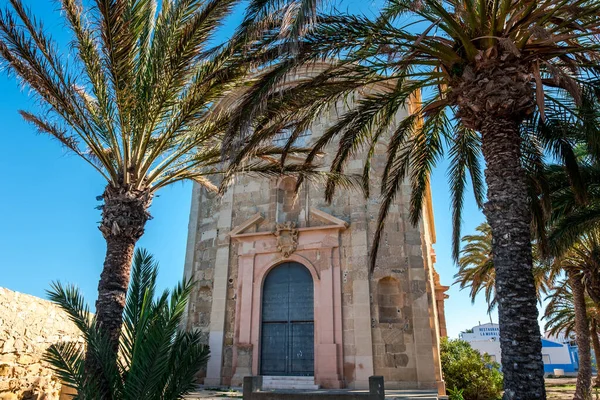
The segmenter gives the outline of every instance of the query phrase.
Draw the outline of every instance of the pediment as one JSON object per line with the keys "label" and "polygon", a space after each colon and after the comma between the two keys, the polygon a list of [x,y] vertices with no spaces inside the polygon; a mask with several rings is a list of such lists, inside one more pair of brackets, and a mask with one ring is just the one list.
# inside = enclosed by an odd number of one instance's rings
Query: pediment
{"label": "pediment", "polygon": [[[326,212],[311,206],[310,211],[310,226],[298,228],[299,232],[319,229],[346,229],[349,225],[348,223]],[[247,220],[232,229],[229,234],[231,237],[235,237],[256,235],[273,234],[273,231],[263,232],[258,231],[259,226],[266,222],[261,213],[257,213]]]}
{"label": "pediment", "polygon": [[248,230],[252,227],[260,225],[264,221],[264,217],[259,213],[257,213],[249,219],[237,226],[232,229],[229,234],[230,236],[234,237],[241,234],[248,233]]}
{"label": "pediment", "polygon": [[310,217],[311,227],[315,222],[319,222],[319,226],[331,226],[336,226],[345,229],[350,225],[346,222],[324,211],[318,209],[314,207],[310,207]]}

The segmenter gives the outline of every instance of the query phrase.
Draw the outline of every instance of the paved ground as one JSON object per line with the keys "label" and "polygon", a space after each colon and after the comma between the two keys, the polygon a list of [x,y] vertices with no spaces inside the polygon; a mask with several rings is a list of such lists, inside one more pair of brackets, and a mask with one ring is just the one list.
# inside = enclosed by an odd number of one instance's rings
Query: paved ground
{"label": "paved ground", "polygon": [[[572,400],[575,387],[576,378],[572,377],[566,377],[564,378],[550,378],[546,379],[547,396],[548,400]],[[194,393],[187,397],[188,400],[201,400],[242,399],[242,392],[241,388],[235,388],[233,389],[204,389]],[[428,398],[432,398],[431,394],[423,393],[416,394],[405,391],[386,391],[386,397],[393,399],[402,399],[403,396],[420,397],[424,400]],[[600,400],[600,390],[593,395],[593,400]]]}
{"label": "paved ground", "polygon": [[[204,389],[193,393],[186,397],[187,400],[201,400],[238,399],[242,399],[242,392],[241,388],[235,388],[233,389],[225,389],[221,390],[215,389]],[[386,398],[393,400],[400,400],[409,398],[414,399],[430,400],[437,399],[435,392],[402,390],[386,390]],[[340,393],[349,392],[348,390],[329,390],[326,392],[335,393]],[[367,392],[366,391],[355,390],[350,392]]]}
{"label": "paved ground", "polygon": [[184,397],[188,400],[193,400],[202,399],[206,400],[229,399],[242,399],[242,392],[241,388],[235,388],[233,389],[216,389],[212,390],[210,389],[206,389],[200,390],[189,395],[189,396]]}

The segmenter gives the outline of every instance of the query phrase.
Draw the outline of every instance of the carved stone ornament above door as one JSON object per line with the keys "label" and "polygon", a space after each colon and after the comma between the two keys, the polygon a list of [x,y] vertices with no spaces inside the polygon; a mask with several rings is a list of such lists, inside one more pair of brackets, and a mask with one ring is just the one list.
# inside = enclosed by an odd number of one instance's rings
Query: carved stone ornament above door
{"label": "carved stone ornament above door", "polygon": [[296,227],[296,223],[288,221],[288,222],[276,224],[275,229],[273,233],[277,239],[277,246],[278,250],[282,253],[283,257],[287,258],[297,249],[299,232]]}

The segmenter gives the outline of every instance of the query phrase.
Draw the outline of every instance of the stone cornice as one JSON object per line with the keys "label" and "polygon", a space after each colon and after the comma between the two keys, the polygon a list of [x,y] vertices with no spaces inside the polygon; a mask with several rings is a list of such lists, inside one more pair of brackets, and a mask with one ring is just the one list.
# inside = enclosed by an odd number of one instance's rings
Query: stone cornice
{"label": "stone cornice", "polygon": [[[302,227],[297,229],[299,233],[316,231],[331,230],[344,230],[348,228],[349,224],[346,222],[314,207],[310,207],[310,214],[329,225]],[[249,232],[245,233],[246,230],[255,225],[261,224],[264,220],[264,218],[259,212],[241,224],[235,227],[229,232],[229,236],[234,239],[240,240],[244,240],[261,237],[273,236],[273,231],[267,231]]]}

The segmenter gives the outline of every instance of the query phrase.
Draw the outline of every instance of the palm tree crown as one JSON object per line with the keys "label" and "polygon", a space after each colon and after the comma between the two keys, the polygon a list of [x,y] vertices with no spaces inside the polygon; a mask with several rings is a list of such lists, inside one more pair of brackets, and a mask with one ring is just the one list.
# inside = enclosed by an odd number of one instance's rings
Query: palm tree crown
{"label": "palm tree crown", "polygon": [[462,238],[466,243],[461,252],[461,256],[458,261],[459,271],[455,276],[456,280],[455,283],[459,283],[461,290],[470,286],[470,293],[471,301],[474,303],[478,293],[483,290],[485,294],[485,298],[489,312],[496,306],[496,299],[494,287],[495,283],[495,277],[492,256],[492,242],[491,229],[488,224],[484,223],[476,227],[477,233],[472,235],[467,235]]}
{"label": "palm tree crown", "polygon": [[[61,10],[72,35],[73,55],[65,54],[19,0],[10,0],[10,7],[0,11],[0,63],[25,85],[40,102],[42,110],[38,112],[21,111],[22,116],[41,132],[51,136],[94,168],[108,182],[102,197],[102,220],[99,227],[108,245],[96,306],[99,325],[110,332],[116,350],[135,243],[142,235],[150,215],[148,211],[156,191],[170,184],[186,179],[192,180],[207,190],[217,191],[214,181],[226,172],[234,172],[223,155],[221,145],[231,111],[230,107],[211,107],[241,85],[251,65],[244,61],[237,41],[210,47],[216,32],[238,0],[164,0],[158,8],[156,0],[117,1],[95,0],[86,8],[80,0],[60,0]],[[282,169],[272,155],[282,152],[268,142],[263,142],[237,160],[235,172],[280,173]]]}
{"label": "palm tree crown", "polygon": [[[476,228],[477,234],[463,236],[462,240],[466,243],[461,251],[461,255],[458,261],[459,270],[455,276],[456,280],[455,283],[459,284],[461,289],[469,287],[471,300],[474,303],[478,294],[483,290],[488,307],[488,311],[492,311],[497,306],[497,300],[495,288],[495,273],[492,250],[492,240],[491,227],[486,223],[482,223]],[[550,281],[550,268],[542,262],[538,254],[536,246],[533,246],[534,252],[533,257],[534,263],[533,272],[538,300],[541,302],[543,295],[547,294]]]}
{"label": "palm tree crown", "polygon": [[[266,13],[284,1],[255,1],[253,16],[266,18],[260,22],[270,28],[252,48],[257,59],[268,59],[273,53],[293,50],[291,56],[271,69],[244,95],[240,113],[235,115],[228,136],[237,135],[251,117],[266,138],[293,123],[298,135],[331,104],[350,98],[356,100],[335,125],[317,142],[309,161],[328,143],[339,138],[339,151],[331,168],[340,173],[357,148],[381,141],[388,145],[388,160],[382,186],[383,198],[392,198],[403,178],[408,174],[412,188],[411,220],[418,221],[429,174],[445,151],[451,160],[449,174],[454,216],[454,256],[458,259],[462,203],[469,175],[478,204],[483,205],[483,175],[479,164],[482,138],[478,133],[485,118],[506,116],[521,121],[527,117],[535,118],[523,130],[524,165],[543,158],[545,149],[561,159],[574,157],[564,131],[549,130],[542,122],[568,118],[572,128],[580,119],[574,111],[585,104],[598,81],[595,65],[599,48],[593,36],[600,26],[596,16],[600,6],[591,0],[570,2],[568,7],[556,0],[538,2],[514,0],[490,2],[482,0],[459,0],[387,1],[387,6],[376,19],[352,15],[322,15],[313,19],[301,14],[317,4],[312,2],[301,7],[286,7],[285,11]],[[332,63],[330,68],[311,79],[290,80],[298,71],[324,59]],[[393,117],[421,92],[427,96],[407,120],[395,127]],[[291,24],[302,24],[312,21],[306,34],[296,39],[295,47],[281,40],[281,30],[289,34]],[[589,123],[578,126],[598,154],[597,125]],[[363,185],[369,187],[370,162],[366,159]],[[384,201],[380,218],[382,224],[392,201]],[[412,16],[407,26],[399,27],[397,20]],[[412,33],[418,23],[427,24],[422,33]],[[336,181],[330,181],[327,194],[332,196]],[[375,85],[386,90],[372,90]]]}
{"label": "palm tree crown", "polygon": [[587,292],[597,306],[600,306],[600,228],[596,230],[584,233],[580,237],[564,254],[557,258],[557,262],[566,270],[576,270],[582,273]]}
{"label": "palm tree crown", "polygon": [[[546,321],[544,328],[550,335],[563,335],[569,337],[575,333],[575,308],[573,302],[573,295],[572,290],[569,285],[568,280],[562,280],[553,287],[547,299],[549,301],[545,308],[544,316],[543,317]],[[586,309],[588,320],[592,323],[598,324],[598,312],[594,302],[586,295]]]}
{"label": "palm tree crown", "polygon": [[21,111],[24,118],[42,132],[50,135],[90,164],[115,188],[126,187],[132,191],[155,191],[175,181],[191,179],[211,189],[214,185],[205,177],[216,170],[204,170],[205,166],[216,166],[219,160],[219,135],[223,129],[223,118],[209,117],[209,106],[234,86],[245,72],[243,65],[236,62],[234,54],[225,50],[209,55],[208,41],[236,1],[191,1],[165,2],[157,14],[156,1],[118,2],[96,1],[93,9],[85,9],[75,0],[63,0],[61,4],[66,21],[74,36],[75,58],[69,64],[38,21],[33,19],[20,1],[10,0],[14,10],[5,10],[0,15],[0,53],[5,65],[42,100],[45,112],[37,114]]}
{"label": "palm tree crown", "polygon": [[589,247],[594,240],[598,240],[598,227],[600,223],[600,165],[587,155],[579,155],[578,165],[581,181],[585,188],[583,199],[578,196],[578,192],[574,190],[564,170],[557,165],[549,166],[546,173],[548,182],[552,206],[549,222],[551,229],[548,239],[549,252],[559,255],[567,251],[584,237]]}
{"label": "palm tree crown", "polygon": [[[227,147],[253,122],[257,134],[270,137],[286,126],[295,125],[297,135],[333,104],[345,104],[339,119],[317,142],[307,161],[334,139],[339,145],[330,170],[342,173],[348,160],[361,148],[373,149],[377,144],[387,146],[387,160],[381,182],[370,182],[372,149],[364,161],[363,187],[380,186],[382,200],[371,260],[373,269],[387,214],[406,178],[411,186],[410,219],[417,224],[433,166],[446,154],[450,159],[449,175],[453,213],[455,259],[459,256],[461,213],[466,187],[470,179],[478,205],[483,207],[492,232],[506,399],[544,398],[543,370],[532,265],[530,220],[532,220],[526,168],[540,169],[547,151],[564,161],[574,153],[565,133],[550,136],[545,120],[567,119],[582,126],[590,147],[598,154],[598,127],[579,123],[582,105],[595,102],[596,67],[600,4],[592,0],[496,0],[389,0],[376,18],[342,14],[318,15],[316,1],[254,0],[250,15],[264,33],[250,45],[258,60],[278,54],[278,62],[244,94],[226,140]],[[323,60],[331,61],[331,67],[311,78],[291,80],[301,70]],[[398,123],[395,117],[414,99],[419,103],[406,119]],[[486,163],[487,200],[484,206],[481,155]],[[336,183],[330,179],[325,195],[331,199]]]}

